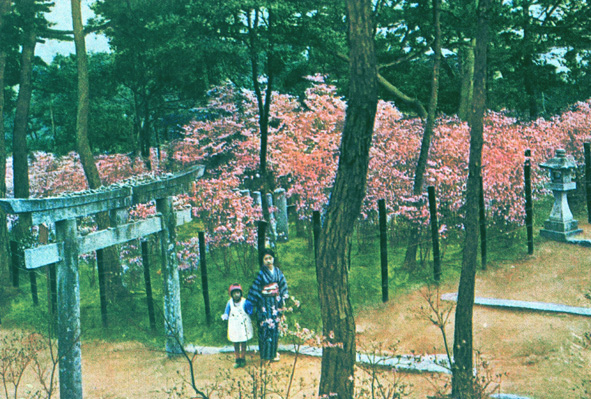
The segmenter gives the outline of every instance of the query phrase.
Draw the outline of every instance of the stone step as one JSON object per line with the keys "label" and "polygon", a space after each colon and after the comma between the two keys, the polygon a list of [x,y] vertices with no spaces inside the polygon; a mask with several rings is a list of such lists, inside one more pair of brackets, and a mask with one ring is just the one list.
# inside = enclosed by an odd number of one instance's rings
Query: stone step
{"label": "stone step", "polygon": [[[474,300],[474,304],[484,306],[496,307],[522,310],[543,311],[541,312],[563,313],[585,316],[591,316],[591,308],[581,307],[576,307],[553,303],[525,301],[477,297]],[[457,293],[448,293],[442,295],[440,299],[450,301],[457,301]]]}
{"label": "stone step", "polygon": [[[357,353],[357,361],[363,363],[390,367],[402,370],[420,372],[443,373],[451,374],[447,356],[442,354],[430,355],[401,355],[383,356],[361,353]],[[279,345],[278,350],[281,352],[299,353],[307,356],[322,357],[322,348],[315,347],[304,345]],[[185,348],[187,352],[193,353],[204,354],[233,353],[234,349],[233,346],[215,347],[188,345]],[[249,345],[246,350],[254,352],[258,351],[258,346],[254,345]]]}

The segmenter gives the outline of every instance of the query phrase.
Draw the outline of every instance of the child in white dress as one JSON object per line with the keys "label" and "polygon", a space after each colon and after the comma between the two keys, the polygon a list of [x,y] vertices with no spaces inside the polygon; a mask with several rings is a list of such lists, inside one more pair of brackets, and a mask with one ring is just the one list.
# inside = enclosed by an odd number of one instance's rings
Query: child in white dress
{"label": "child in white dress", "polygon": [[251,303],[242,297],[242,287],[236,283],[229,286],[229,294],[231,298],[227,303],[222,319],[228,321],[228,327],[227,332],[228,340],[234,343],[235,354],[236,358],[234,368],[244,367],[246,364],[245,356],[246,352],[246,345],[247,341],[253,338],[253,326],[249,314],[252,314],[253,308]]}

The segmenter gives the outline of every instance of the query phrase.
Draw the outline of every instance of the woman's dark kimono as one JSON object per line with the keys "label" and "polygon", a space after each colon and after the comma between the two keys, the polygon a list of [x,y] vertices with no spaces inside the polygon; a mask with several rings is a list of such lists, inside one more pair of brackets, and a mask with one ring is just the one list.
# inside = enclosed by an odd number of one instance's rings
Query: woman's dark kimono
{"label": "woman's dark kimono", "polygon": [[282,272],[275,266],[272,272],[264,265],[260,270],[251,287],[248,293],[247,300],[252,303],[256,311],[258,323],[259,348],[261,359],[268,360],[272,360],[276,358],[279,334],[279,325],[285,300],[288,296],[287,282]]}

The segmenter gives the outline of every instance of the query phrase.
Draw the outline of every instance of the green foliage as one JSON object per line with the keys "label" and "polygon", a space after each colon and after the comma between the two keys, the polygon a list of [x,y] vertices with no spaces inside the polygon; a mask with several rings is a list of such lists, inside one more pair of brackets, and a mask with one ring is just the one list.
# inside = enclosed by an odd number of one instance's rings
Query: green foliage
{"label": "green foliage", "polygon": [[[108,306],[108,328],[102,328],[98,282],[95,268],[81,261],[80,266],[80,279],[81,293],[80,304],[82,339],[92,340],[97,339],[114,341],[137,340],[150,344],[161,345],[161,332],[150,332],[145,295],[141,292],[130,292],[126,295],[110,302]],[[35,331],[46,332],[50,327],[52,317],[49,310],[48,301],[48,289],[46,269],[37,269],[37,276],[39,306],[32,305],[29,283],[26,274],[21,273],[19,295],[10,304],[8,308],[3,308],[2,321],[3,325],[7,327],[29,328]],[[155,309],[161,308],[162,299],[161,284],[155,283],[153,289],[154,293]],[[161,311],[156,314],[157,324],[162,325]],[[157,280],[154,274],[153,279]]]}
{"label": "green foliage", "polygon": [[[75,150],[76,107],[77,95],[76,78],[77,74],[76,55],[63,56],[58,54],[50,65],[37,65],[34,70],[34,87],[30,123],[33,134],[29,141],[31,150],[47,151],[62,155]],[[124,87],[117,84],[113,63],[113,56],[105,53],[89,54],[90,106],[89,138],[91,147],[95,153],[113,152],[124,153],[130,152],[134,146],[132,111],[132,94]]]}
{"label": "green foliage", "polygon": [[0,308],[2,308],[9,305],[19,294],[19,290],[11,286],[8,286],[0,285]]}
{"label": "green foliage", "polygon": [[[211,87],[230,80],[240,88],[253,88],[253,73],[263,82],[273,75],[272,90],[297,95],[301,100],[308,83],[303,76],[321,74],[345,96],[348,83],[347,63],[341,57],[347,53],[345,8],[342,2],[287,0],[275,2],[200,1],[129,1],[103,0],[93,3],[97,18],[86,28],[102,31],[110,40],[111,54],[89,54],[91,107],[89,139],[94,152],[130,152],[139,150],[139,139],[145,156],[149,147],[178,137],[182,126],[203,115],[195,114]],[[571,1],[557,5],[546,0],[499,3],[492,23],[494,32],[489,54],[488,107],[494,110],[504,109],[523,117],[552,116],[574,103],[590,97],[589,50],[589,9],[583,1]],[[376,46],[381,75],[405,93],[425,104],[430,94],[433,29],[429,2],[409,1],[385,1],[376,3]],[[34,89],[31,105],[29,148],[63,154],[73,150],[76,109],[76,57],[58,55],[49,66],[36,59],[33,79]],[[444,55],[439,96],[439,113],[456,114],[462,75],[461,50],[466,47],[473,35],[476,1],[442,2],[442,22]],[[6,98],[5,121],[8,134],[12,131],[14,101],[19,73],[18,49],[25,11],[14,9],[6,18],[2,45],[8,47],[5,94]],[[47,1],[36,1],[35,19],[39,37],[65,38],[64,34],[48,28],[43,16],[50,6]],[[410,105],[396,98],[397,108],[409,113],[416,112]],[[259,26],[247,25],[247,15],[254,16],[255,9],[259,15]],[[392,94],[382,88],[381,97],[387,100],[393,99]]]}
{"label": "green foliage", "polygon": [[[562,111],[570,103],[589,97],[588,87],[582,90],[587,93],[575,100],[569,81],[579,73],[584,57],[587,53],[589,38],[586,32],[589,23],[588,8],[585,1],[570,1],[559,5],[546,0],[498,3],[492,28],[500,34],[492,36],[493,40],[490,53],[490,103],[493,109],[505,108],[516,111],[522,116],[533,118],[540,116],[550,116]],[[569,55],[563,56],[568,51]]]}

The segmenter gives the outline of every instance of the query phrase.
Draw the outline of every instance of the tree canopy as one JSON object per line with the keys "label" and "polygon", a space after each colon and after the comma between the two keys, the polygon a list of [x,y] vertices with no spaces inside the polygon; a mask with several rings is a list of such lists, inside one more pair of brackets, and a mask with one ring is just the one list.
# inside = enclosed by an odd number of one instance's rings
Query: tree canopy
{"label": "tree canopy", "polygon": [[[207,91],[229,80],[239,88],[261,89],[260,103],[264,103],[265,89],[270,82],[271,90],[302,97],[309,84],[303,77],[320,73],[345,96],[348,79],[346,69],[347,41],[345,8],[342,3],[323,1],[235,2],[174,0],[160,1],[129,1],[97,0],[93,5],[96,16],[85,29],[103,32],[110,41],[110,54],[92,54],[89,59],[91,103],[89,139],[94,152],[133,152],[146,156],[150,148],[179,137],[180,127],[195,118],[207,118],[204,108]],[[589,66],[591,38],[589,34],[591,15],[586,1],[579,0],[556,3],[548,0],[524,0],[497,4],[492,22],[487,79],[487,109],[508,111],[520,118],[550,117],[591,96]],[[378,62],[381,98],[394,101],[402,112],[421,115],[420,107],[426,110],[430,95],[430,80],[435,30],[432,18],[426,18],[433,5],[426,0],[381,0],[374,3],[376,55]],[[62,153],[72,150],[75,114],[70,106],[75,98],[73,80],[75,56],[56,56],[48,66],[39,59],[35,59],[31,112],[27,138],[31,147]],[[467,79],[463,71],[471,66],[468,55],[473,49],[476,1],[466,0],[459,2],[442,1],[440,15],[442,59],[437,113],[456,114],[466,94],[461,90]],[[13,88],[18,84],[19,58],[15,53],[21,44],[24,12],[13,6],[4,19],[2,44],[8,53],[4,83],[6,96],[5,119],[8,134],[12,134],[15,100]],[[71,40],[71,33],[52,30],[43,17],[51,5],[44,1],[34,1],[38,41],[50,37]]]}

